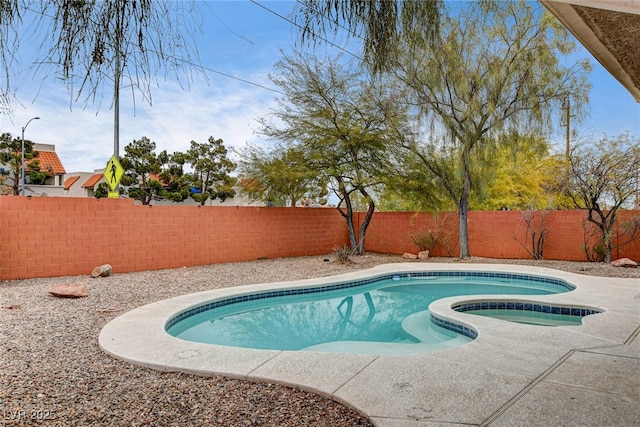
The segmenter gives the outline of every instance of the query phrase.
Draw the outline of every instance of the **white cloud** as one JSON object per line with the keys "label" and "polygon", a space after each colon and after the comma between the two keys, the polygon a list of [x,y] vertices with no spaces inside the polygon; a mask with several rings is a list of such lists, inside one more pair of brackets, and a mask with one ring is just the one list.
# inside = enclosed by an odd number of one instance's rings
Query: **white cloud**
{"label": "white cloud", "polygon": [[[136,139],[146,136],[157,144],[157,153],[166,149],[169,153],[188,150],[191,139],[203,143],[211,136],[223,139],[226,148],[242,148],[246,143],[261,139],[254,133],[257,127],[256,118],[267,114],[273,102],[275,93],[231,79],[220,78],[210,80],[209,85],[203,80],[194,82],[188,90],[173,82],[164,82],[152,91],[153,105],[149,106],[145,101],[136,100],[135,112],[130,90],[121,91],[120,132],[120,155],[124,154],[124,146]],[[36,103],[16,110],[11,123],[8,117],[2,117],[2,132],[9,132],[20,137],[21,128],[31,117],[38,116],[42,119],[30,123],[24,137],[39,143],[55,144],[57,152],[67,172],[88,171],[104,167],[113,152],[113,110],[108,108],[111,102],[103,100],[101,109],[96,113],[96,107],[87,107],[84,111],[75,105],[72,111],[60,105],[69,105],[68,96],[64,88],[51,85],[42,89]],[[267,71],[255,73],[246,79],[268,86],[274,86],[266,80]]]}

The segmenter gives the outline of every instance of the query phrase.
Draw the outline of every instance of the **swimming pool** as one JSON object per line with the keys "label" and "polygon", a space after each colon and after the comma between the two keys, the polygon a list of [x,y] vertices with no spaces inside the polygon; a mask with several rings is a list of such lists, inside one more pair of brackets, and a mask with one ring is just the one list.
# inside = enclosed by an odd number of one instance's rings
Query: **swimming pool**
{"label": "swimming pool", "polygon": [[[399,272],[356,281],[351,281],[322,286],[256,293],[207,302],[188,309],[168,320],[165,329],[172,336],[189,341],[228,346],[268,350],[302,350],[378,354],[407,354],[434,351],[466,344],[477,337],[477,331],[460,323],[453,323],[433,315],[429,310],[430,303],[447,297],[477,295],[547,295],[571,291],[575,287],[562,280],[531,275],[478,271],[440,271],[436,272]],[[539,304],[517,305],[503,302],[502,306],[466,306],[453,309],[512,321],[543,325],[579,325],[583,316],[593,313],[577,310],[560,313],[561,309]]]}
{"label": "swimming pool", "polygon": [[[322,394],[357,409],[381,425],[408,424],[440,420],[444,423],[477,425],[527,391],[536,378],[549,376],[549,369],[570,354],[579,355],[581,349],[588,349],[588,354],[597,354],[592,349],[601,348],[609,355],[615,345],[628,355],[635,347],[626,344],[640,323],[638,279],[615,279],[577,274],[541,267],[514,265],[413,262],[381,265],[365,270],[356,270],[340,275],[215,289],[181,295],[143,305],[113,318],[101,329],[98,339],[99,347],[112,357],[135,365],[167,372],[181,372],[203,376],[220,376],[270,383],[285,384]],[[478,337],[465,345],[428,352],[386,355],[337,352],[261,350],[201,343],[179,339],[170,335],[165,328],[168,321],[196,307],[225,300],[248,298],[253,295],[319,288],[401,272],[434,272],[451,270],[476,272],[521,274],[562,280],[575,287],[574,291],[544,295],[486,295],[448,297],[437,300],[429,306],[430,315],[424,321],[436,320],[477,331]],[[581,326],[543,327],[470,314],[472,307],[501,302],[537,306],[542,310],[574,309],[596,310],[601,313],[584,317]],[[539,383],[551,404],[566,392],[550,393],[556,386],[546,380]],[[453,307],[465,306],[467,310],[459,311]],[[510,424],[524,422],[516,417]]]}

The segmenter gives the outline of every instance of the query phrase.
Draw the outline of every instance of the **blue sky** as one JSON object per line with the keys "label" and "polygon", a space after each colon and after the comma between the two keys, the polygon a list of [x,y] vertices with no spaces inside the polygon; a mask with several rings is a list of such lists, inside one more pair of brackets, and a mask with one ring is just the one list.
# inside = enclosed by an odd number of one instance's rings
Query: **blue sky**
{"label": "blue sky", "polygon": [[[248,143],[264,143],[263,139],[255,132],[258,128],[256,118],[267,115],[277,93],[205,70],[207,78],[196,75],[188,88],[181,87],[174,79],[161,79],[152,90],[153,106],[138,98],[134,106],[130,92],[122,89],[120,121],[120,154],[127,143],[146,135],[157,144],[157,151],[186,151],[191,140],[205,142],[210,135],[223,139],[227,147],[241,149]],[[22,126],[35,115],[42,118],[30,123],[24,137],[40,143],[54,144],[67,172],[88,171],[104,167],[113,152],[113,114],[108,92],[100,102],[83,109],[81,104],[71,104],[66,87],[54,78],[43,79],[24,63],[12,83],[21,104],[14,105],[13,117],[0,116],[0,131],[20,135]],[[208,1],[201,8],[203,26],[196,36],[202,65],[207,68],[267,87],[276,89],[267,77],[280,55],[280,50],[290,51],[299,39],[298,30],[288,22],[256,4],[246,1]],[[640,138],[640,104],[580,46],[580,57],[588,57],[593,64],[590,115],[576,128],[581,135],[592,135],[596,138],[606,135],[614,136],[627,131]],[[285,16],[291,12],[295,3],[282,1],[258,1],[265,7]],[[559,132],[558,145],[563,148],[563,137]],[[349,49],[359,53],[352,45]]]}

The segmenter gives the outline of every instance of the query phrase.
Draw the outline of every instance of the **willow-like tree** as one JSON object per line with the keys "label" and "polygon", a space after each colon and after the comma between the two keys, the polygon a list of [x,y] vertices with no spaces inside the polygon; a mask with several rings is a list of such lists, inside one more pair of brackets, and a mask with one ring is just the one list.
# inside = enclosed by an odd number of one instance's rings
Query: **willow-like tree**
{"label": "willow-like tree", "polygon": [[[0,111],[9,111],[8,103],[10,94],[10,71],[17,63],[22,18],[29,12],[41,16],[36,24],[49,30],[40,32],[46,38],[40,42],[41,50],[38,62],[44,73],[55,75],[67,84],[73,100],[82,100],[85,104],[94,101],[105,89],[110,95],[115,75],[121,75],[128,80],[127,85],[138,89],[143,98],[151,102],[151,85],[159,75],[172,73],[180,80],[184,75],[177,72],[183,68],[191,70],[190,64],[197,63],[197,49],[193,38],[198,17],[197,2],[191,1],[134,0],[89,1],[52,0],[44,2],[33,2],[26,0],[3,0],[0,4],[0,67],[7,71],[6,78],[0,85]],[[24,69],[32,64],[21,64]],[[103,83],[109,83],[106,90]]]}
{"label": "willow-like tree", "polygon": [[[349,68],[349,64],[341,64],[338,59],[321,61],[313,57],[299,54],[295,56],[285,56],[276,65],[279,74],[270,78],[285,94],[273,111],[273,115],[277,120],[272,122],[262,119],[262,132],[269,137],[296,146],[303,154],[308,168],[314,171],[320,180],[326,182],[338,199],[337,209],[346,221],[352,253],[363,254],[367,229],[375,210],[374,192],[382,183],[390,168],[390,157],[388,149],[395,134],[394,129],[403,118],[402,112],[384,85],[370,80],[360,69]],[[353,197],[357,193],[368,207],[357,235],[354,215]]]}
{"label": "willow-like tree", "polygon": [[562,59],[573,52],[574,44],[562,25],[540,7],[524,1],[485,1],[471,7],[454,2],[442,18],[435,42],[418,31],[406,35],[405,40],[397,44],[397,59],[391,68],[396,76],[410,88],[412,102],[418,107],[427,129],[422,140],[405,141],[404,145],[418,157],[425,168],[436,176],[457,208],[459,217],[459,239],[460,257],[470,257],[467,221],[474,171],[484,158],[505,139],[499,137],[502,132],[517,130],[522,133],[545,132],[552,128],[555,113],[566,99],[572,99],[572,106],[584,105],[589,87],[586,78],[589,63],[581,62],[569,67],[562,66]]}
{"label": "willow-like tree", "polygon": [[2,0],[0,3],[0,66],[2,78],[0,82],[0,115],[9,113],[11,108],[9,108],[12,97],[11,81],[12,67],[16,60],[16,54],[19,40],[16,25],[21,19],[21,10],[19,0]]}
{"label": "willow-like tree", "polygon": [[420,32],[422,36],[432,40],[438,34],[443,1],[437,0],[403,1],[389,0],[299,0],[294,19],[301,29],[301,43],[310,42],[314,44],[320,41],[324,42],[331,33],[335,35],[345,28],[349,34],[362,40],[364,62],[375,72],[385,69],[395,53],[393,46],[398,41],[406,42],[416,32]]}

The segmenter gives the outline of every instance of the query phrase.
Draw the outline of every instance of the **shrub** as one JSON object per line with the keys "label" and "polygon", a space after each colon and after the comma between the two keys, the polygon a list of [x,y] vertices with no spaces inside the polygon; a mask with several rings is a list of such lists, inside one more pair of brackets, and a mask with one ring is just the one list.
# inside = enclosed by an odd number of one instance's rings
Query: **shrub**
{"label": "shrub", "polygon": [[431,253],[440,239],[440,232],[427,229],[415,234],[411,236],[413,243],[422,251],[429,250]]}
{"label": "shrub", "polygon": [[351,255],[353,255],[353,251],[347,244],[341,246],[337,245],[334,247],[333,252],[337,259],[337,261],[343,264],[348,264],[354,262],[350,258]]}
{"label": "shrub", "polygon": [[549,234],[549,230],[545,228],[545,219],[548,211],[537,212],[533,206],[528,210],[522,212],[522,217],[525,222],[526,226],[525,243],[521,242],[515,235],[514,238],[529,254],[534,259],[539,260],[543,259],[544,244],[547,236]]}

